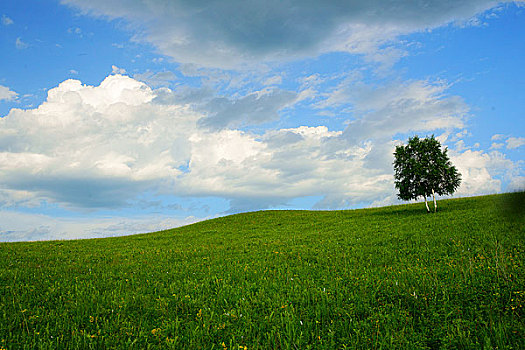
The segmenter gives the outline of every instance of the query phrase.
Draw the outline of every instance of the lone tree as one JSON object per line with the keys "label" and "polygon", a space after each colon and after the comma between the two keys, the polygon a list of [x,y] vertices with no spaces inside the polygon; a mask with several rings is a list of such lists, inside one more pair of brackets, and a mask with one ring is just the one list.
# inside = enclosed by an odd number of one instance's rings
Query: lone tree
{"label": "lone tree", "polygon": [[424,198],[427,211],[430,212],[427,200],[427,197],[432,196],[434,204],[434,212],[437,212],[436,194],[441,195],[452,194],[459,187],[461,180],[461,175],[451,163],[447,154],[448,149],[441,150],[441,143],[432,136],[428,138],[421,139],[417,136],[409,138],[407,146],[397,146],[394,153],[395,186],[399,191],[398,198],[405,200],[416,199],[420,197]]}

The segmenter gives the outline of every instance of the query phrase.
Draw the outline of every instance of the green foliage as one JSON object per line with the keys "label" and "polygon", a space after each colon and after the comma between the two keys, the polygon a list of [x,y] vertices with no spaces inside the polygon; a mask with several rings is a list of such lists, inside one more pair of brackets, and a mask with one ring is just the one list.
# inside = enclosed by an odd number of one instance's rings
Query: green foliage
{"label": "green foliage", "polygon": [[507,220],[514,194],[442,201],[442,210],[434,215],[421,215],[417,206],[411,205],[348,211],[267,211],[233,215],[163,232],[125,237],[103,239],[0,244],[0,349],[142,349],[155,348],[178,349],[471,349],[525,349],[525,268],[525,227],[522,220]]}
{"label": "green foliage", "polygon": [[420,139],[416,136],[410,138],[406,146],[397,146],[394,155],[395,185],[399,192],[398,197],[403,200],[416,199],[420,197],[426,198],[433,195],[433,191],[439,195],[445,195],[452,194],[459,186],[461,181],[461,177],[458,171],[451,163],[447,155],[448,149],[441,150],[441,146],[438,140],[437,141],[432,134],[431,138]]}

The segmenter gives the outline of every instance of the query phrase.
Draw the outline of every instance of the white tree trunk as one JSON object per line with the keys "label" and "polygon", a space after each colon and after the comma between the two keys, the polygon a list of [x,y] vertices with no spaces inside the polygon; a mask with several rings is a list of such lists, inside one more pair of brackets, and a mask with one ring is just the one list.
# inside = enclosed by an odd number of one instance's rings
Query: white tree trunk
{"label": "white tree trunk", "polygon": [[434,212],[438,211],[437,210],[437,203],[435,195],[434,189],[432,189],[433,200],[434,204]]}
{"label": "white tree trunk", "polygon": [[427,198],[428,197],[424,196],[425,203],[427,211],[428,212],[430,212],[429,206],[428,205]]}

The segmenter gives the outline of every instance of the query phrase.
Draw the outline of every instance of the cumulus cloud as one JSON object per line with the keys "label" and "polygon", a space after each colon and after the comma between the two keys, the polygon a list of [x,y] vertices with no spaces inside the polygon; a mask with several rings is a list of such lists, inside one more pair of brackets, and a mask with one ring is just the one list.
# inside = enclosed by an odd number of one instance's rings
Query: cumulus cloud
{"label": "cumulus cloud", "polygon": [[186,163],[189,152],[186,140],[198,117],[180,106],[157,106],[150,103],[155,95],[148,86],[133,79],[119,75],[111,75],[98,86],[84,86],[77,80],[67,80],[48,92],[47,100],[37,108],[28,110],[12,109],[8,115],[0,120],[0,181],[4,188],[29,191],[37,195],[75,206],[90,207],[110,207],[121,206],[139,192],[151,187],[151,182],[164,178],[174,178],[181,172],[177,168]]}
{"label": "cumulus cloud", "polygon": [[451,160],[461,174],[462,178],[462,182],[457,192],[458,195],[487,194],[502,192],[502,178],[507,180],[514,181],[519,175],[520,170],[519,165],[506,158],[505,155],[497,151],[492,151],[488,153],[481,151],[466,150],[462,153],[450,152]]}
{"label": "cumulus cloud", "polygon": [[[205,114],[196,112],[185,104],[159,103],[158,98],[166,89],[153,90],[145,84],[123,75],[110,75],[98,86],[87,86],[76,80],[67,80],[49,91],[46,101],[36,108],[26,110],[14,109],[0,121],[0,185],[11,192],[4,195],[24,193],[28,198],[19,199],[19,203],[41,199],[76,208],[113,208],[123,206],[145,191],[184,196],[216,196],[232,200],[232,208],[250,202],[259,207],[282,204],[297,196],[326,194],[330,206],[342,205],[350,197],[352,201],[372,197],[387,185],[385,174],[375,179],[376,170],[367,171],[361,167],[367,150],[360,147],[349,149],[340,132],[333,132],[324,127],[304,127],[269,131],[262,135],[224,128],[220,129],[201,128],[201,121],[207,118]],[[249,95],[257,106],[257,98]],[[384,187],[373,185],[382,182]]]}
{"label": "cumulus cloud", "polygon": [[10,101],[16,99],[16,97],[19,95],[15,92],[10,90],[8,87],[0,85],[0,101],[4,100],[5,101]]}
{"label": "cumulus cloud", "polygon": [[[396,142],[393,138],[397,132],[412,130],[410,123],[401,117],[401,111],[414,114],[413,124],[430,130],[444,126],[427,117],[431,114],[451,115],[446,127],[453,128],[460,124],[464,105],[453,98],[441,96],[442,88],[425,83],[409,84],[398,90],[400,99],[386,91],[372,92],[372,97],[364,102],[355,102],[364,112],[373,109],[359,124],[351,124],[346,131],[333,131],[324,126],[311,127],[307,126],[270,130],[257,134],[232,128],[242,115],[259,120],[242,107],[244,102],[227,101],[221,112],[226,121],[214,120],[220,128],[210,128],[202,122],[214,117],[193,107],[185,97],[176,98],[177,92],[165,88],[153,89],[144,83],[123,75],[109,75],[99,86],[84,85],[78,80],[67,80],[50,90],[46,100],[35,109],[12,109],[0,122],[0,201],[6,206],[35,206],[42,201],[58,203],[64,207],[78,209],[120,208],[129,205],[144,193],[163,194],[186,197],[219,197],[230,201],[232,211],[267,208],[286,204],[294,198],[310,196],[322,198],[316,207],[339,208],[363,203],[380,202],[393,193],[392,154]],[[453,161],[464,175],[463,194],[499,191],[502,184],[494,177],[501,173],[509,179],[518,175],[515,164],[498,152],[486,153],[467,150],[455,153]],[[273,100],[282,90],[269,90],[259,95],[246,95],[250,106],[261,106],[260,113],[266,109],[270,116],[295,97],[290,95]],[[352,128],[357,126],[366,139],[359,136]],[[368,139],[377,135],[381,136],[381,143]],[[379,118],[379,110],[385,113],[386,122]],[[459,109],[459,114],[453,114],[452,105]],[[395,127],[396,117],[403,128]],[[376,131],[374,125],[389,131]]]}
{"label": "cumulus cloud", "polygon": [[125,18],[135,26],[135,40],[150,42],[164,54],[182,63],[193,63],[208,67],[237,68],[239,64],[269,60],[277,60],[319,55],[324,52],[341,51],[366,55],[367,59],[390,65],[405,54],[403,50],[391,45],[391,41],[400,35],[431,29],[450,23],[465,22],[502,2],[491,0],[435,0],[420,2],[408,2],[403,0],[387,1],[305,1],[295,0],[262,2],[254,0],[218,1],[214,2],[141,0],[118,0],[114,1],[94,0],[88,2],[81,0],[62,0],[62,3],[78,8],[87,13],[115,18]]}

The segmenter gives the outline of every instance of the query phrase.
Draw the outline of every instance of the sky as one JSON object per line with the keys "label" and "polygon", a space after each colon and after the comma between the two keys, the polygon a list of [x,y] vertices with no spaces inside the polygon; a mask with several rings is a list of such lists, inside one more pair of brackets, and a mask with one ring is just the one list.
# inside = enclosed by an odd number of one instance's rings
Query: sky
{"label": "sky", "polygon": [[478,0],[354,0],[214,1],[172,0],[6,0],[0,2],[0,241],[19,241],[107,237],[166,229],[233,213],[269,209],[349,209],[398,204],[393,175],[393,150],[413,136],[436,136],[463,177],[455,197],[524,190],[525,106],[525,1]]}

